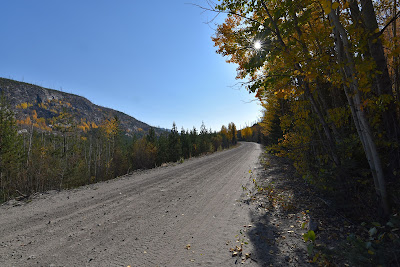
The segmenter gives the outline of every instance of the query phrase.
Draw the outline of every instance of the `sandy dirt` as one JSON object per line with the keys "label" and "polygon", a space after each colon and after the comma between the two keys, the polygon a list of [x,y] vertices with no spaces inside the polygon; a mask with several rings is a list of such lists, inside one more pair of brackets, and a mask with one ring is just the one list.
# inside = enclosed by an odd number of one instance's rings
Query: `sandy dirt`
{"label": "sandy dirt", "polygon": [[[0,208],[0,266],[231,266],[238,262],[238,257],[233,257],[229,249],[241,243],[241,232],[243,228],[252,224],[252,207],[243,203],[246,194],[242,187],[251,187],[252,174],[248,170],[256,170],[259,166],[258,160],[262,150],[259,144],[244,143],[236,148],[185,161],[181,164],[140,172],[113,180],[76,189],[59,192],[51,192],[37,196],[31,202],[22,204],[13,202],[3,204]],[[261,261],[247,259],[246,264],[254,266],[263,265]]]}

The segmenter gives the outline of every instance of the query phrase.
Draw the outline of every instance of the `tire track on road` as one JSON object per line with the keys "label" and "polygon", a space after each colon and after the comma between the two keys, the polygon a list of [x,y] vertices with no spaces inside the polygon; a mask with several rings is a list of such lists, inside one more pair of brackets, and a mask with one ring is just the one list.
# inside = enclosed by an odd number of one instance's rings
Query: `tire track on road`
{"label": "tire track on road", "polygon": [[[189,160],[175,166],[164,167],[138,173],[111,181],[49,195],[47,199],[38,199],[19,207],[0,207],[0,228],[2,235],[0,241],[0,266],[49,266],[53,263],[57,266],[158,266],[171,266],[192,264],[191,257],[199,262],[202,257],[197,251],[184,249],[185,243],[192,241],[204,247],[207,239],[218,240],[218,245],[225,242],[223,237],[228,233],[236,234],[232,228],[241,209],[233,204],[240,195],[241,185],[249,181],[248,169],[256,164],[260,150],[257,144],[245,143],[236,148]],[[206,255],[211,255],[221,263],[231,260],[224,255],[216,244],[207,249]],[[217,223],[216,230],[209,230],[213,223]],[[207,236],[209,231],[216,236]],[[204,264],[211,260],[205,259]],[[217,213],[218,219],[213,218]]]}

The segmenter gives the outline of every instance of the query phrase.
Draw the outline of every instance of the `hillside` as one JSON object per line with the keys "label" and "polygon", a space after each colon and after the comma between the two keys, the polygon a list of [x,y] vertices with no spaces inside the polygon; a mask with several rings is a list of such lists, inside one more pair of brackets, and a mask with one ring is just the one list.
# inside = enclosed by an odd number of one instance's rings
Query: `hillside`
{"label": "hillside", "polygon": [[[135,133],[147,132],[151,126],[132,117],[124,113],[94,104],[84,97],[47,88],[27,83],[4,78],[0,78],[0,94],[3,92],[11,107],[15,113],[17,120],[21,125],[36,112],[37,118],[41,118],[43,124],[41,128],[47,129],[51,129],[52,124],[61,113],[71,114],[72,121],[78,125],[99,125],[107,119],[117,117],[120,122],[121,128],[126,134],[131,135]],[[164,130],[156,128],[156,134]]]}

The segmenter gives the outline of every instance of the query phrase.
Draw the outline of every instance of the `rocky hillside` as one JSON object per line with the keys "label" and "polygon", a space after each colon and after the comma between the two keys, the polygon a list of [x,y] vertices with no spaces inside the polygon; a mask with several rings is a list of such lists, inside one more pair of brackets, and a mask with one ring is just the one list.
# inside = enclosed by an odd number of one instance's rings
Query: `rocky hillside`
{"label": "rocky hillside", "polygon": [[[108,108],[96,105],[85,98],[80,96],[42,87],[35,85],[8,79],[0,78],[0,94],[3,93],[11,107],[15,112],[18,123],[23,125],[35,118],[42,123],[40,128],[51,129],[53,124],[61,114],[68,114],[75,124],[82,127],[102,124],[105,120],[117,117],[120,122],[121,128],[126,134],[131,135],[134,133],[146,133],[150,127],[149,125],[121,112]],[[158,134],[164,129],[155,129]]]}

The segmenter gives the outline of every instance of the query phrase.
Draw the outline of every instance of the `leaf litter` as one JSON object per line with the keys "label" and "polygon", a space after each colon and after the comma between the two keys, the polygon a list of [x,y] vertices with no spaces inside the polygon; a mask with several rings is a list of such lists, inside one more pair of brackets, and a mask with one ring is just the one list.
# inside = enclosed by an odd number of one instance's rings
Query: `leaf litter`
{"label": "leaf litter", "polygon": [[[316,189],[306,183],[302,178],[297,176],[294,169],[289,161],[264,153],[260,158],[261,167],[250,171],[253,186],[242,186],[244,193],[240,203],[249,205],[251,212],[251,224],[244,225],[236,237],[239,244],[229,249],[229,250],[236,263],[245,263],[249,260],[256,262],[262,266],[267,265],[280,266],[319,265],[328,266],[349,264],[337,252],[348,233],[357,231],[356,226],[326,203]],[[305,242],[304,236],[311,231],[315,234],[312,241]]]}

